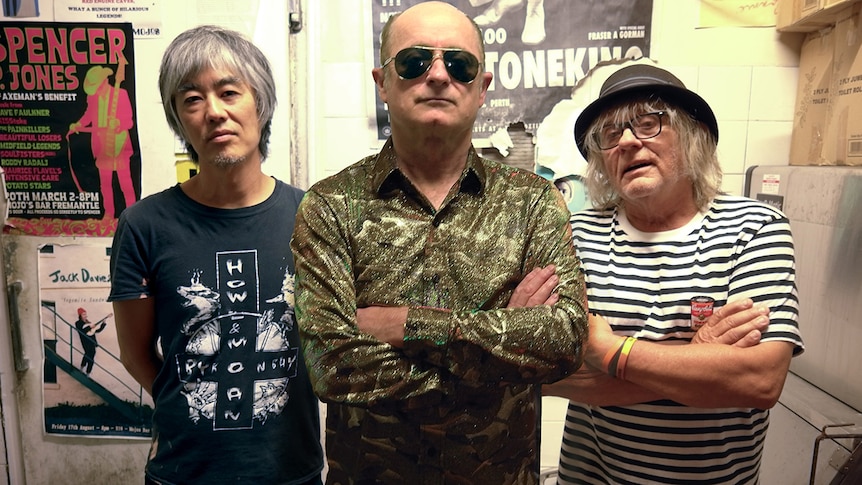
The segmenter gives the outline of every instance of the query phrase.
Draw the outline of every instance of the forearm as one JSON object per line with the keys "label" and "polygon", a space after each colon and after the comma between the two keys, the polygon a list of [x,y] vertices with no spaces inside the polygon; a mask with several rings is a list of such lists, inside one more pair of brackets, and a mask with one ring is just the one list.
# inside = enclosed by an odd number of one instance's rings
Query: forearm
{"label": "forearm", "polygon": [[163,360],[157,349],[157,339],[155,319],[155,306],[152,298],[142,298],[131,300],[114,301],[113,304],[121,362],[133,378],[151,395],[154,381],[163,364]]}
{"label": "forearm", "polygon": [[[543,395],[557,396],[581,403],[600,406],[624,406],[665,399],[693,407],[710,408],[741,407],[764,409],[771,408],[780,396],[789,363],[790,344],[778,342],[764,343],[760,353],[777,354],[776,359],[763,359],[746,350],[724,345],[662,345],[639,340],[633,347],[626,365],[625,380],[612,377],[608,373],[585,366],[572,376],[555,383],[543,386]],[[751,369],[761,361],[765,362],[774,361],[773,365],[765,364],[765,368]],[[787,353],[786,365],[780,355]]]}
{"label": "forearm", "polygon": [[566,378],[551,384],[542,385],[542,395],[560,397],[581,403],[598,406],[623,406],[643,403],[663,399],[663,396],[632,383],[612,377],[606,373],[584,366],[575,373]]}
{"label": "forearm", "polygon": [[558,380],[574,371],[581,364],[582,343],[585,339],[584,310],[578,305],[566,300],[551,307],[544,305],[528,308],[499,309],[470,312],[452,312],[423,308],[412,308],[409,313],[404,349],[407,354],[443,368],[460,378],[478,382],[512,382],[543,383]]}
{"label": "forearm", "polygon": [[163,364],[163,362],[159,355],[154,352],[149,355],[138,358],[131,357],[128,352],[121,352],[121,361],[124,367],[129,373],[143,388],[146,392],[152,396],[152,390],[155,379]]}
{"label": "forearm", "polygon": [[[792,344],[784,342],[769,342],[746,348],[715,344],[696,344],[668,345],[639,340],[631,348],[625,366],[624,375],[626,380],[660,396],[689,406],[708,408],[733,407],[745,407],[768,409],[776,403],[782,389],[791,358]],[[588,356],[589,363],[603,369],[601,352],[594,349]],[[622,337],[616,337],[610,346],[596,345],[606,351],[622,343]]]}
{"label": "forearm", "polygon": [[714,344],[671,346],[640,342],[633,347],[625,373],[627,380],[659,393],[672,400],[689,406],[710,408],[727,407],[748,407],[762,409],[771,408],[777,401],[782,390],[791,359],[792,344],[784,342],[765,342],[754,347],[744,348]]}
{"label": "forearm", "polygon": [[[308,279],[310,273],[304,273],[304,264],[300,256],[297,260],[298,275],[297,284],[297,320],[299,325],[303,350],[312,385],[321,400],[325,402],[344,403],[356,406],[373,406],[380,402],[395,401],[401,402],[405,407],[422,406],[435,403],[446,384],[433,366],[421,366],[421,362],[410,359],[399,349],[358,328],[352,308],[347,299],[334,296]],[[432,396],[430,402],[425,402],[426,394]]]}

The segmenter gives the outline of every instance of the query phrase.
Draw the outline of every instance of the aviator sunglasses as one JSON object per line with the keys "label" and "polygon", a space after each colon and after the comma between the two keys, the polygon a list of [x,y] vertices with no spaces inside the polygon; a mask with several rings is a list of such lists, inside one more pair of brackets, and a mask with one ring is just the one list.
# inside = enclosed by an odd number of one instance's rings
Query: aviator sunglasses
{"label": "aviator sunglasses", "polygon": [[[412,46],[399,51],[396,55],[385,60],[381,67],[385,68],[388,64],[394,60],[394,68],[401,79],[406,80],[418,78],[429,70],[434,60],[439,57],[443,60],[446,70],[453,79],[466,84],[472,83],[478,75],[481,64],[474,55],[461,49],[451,48],[439,48],[420,46]],[[434,51],[441,51],[441,54],[435,54]]]}

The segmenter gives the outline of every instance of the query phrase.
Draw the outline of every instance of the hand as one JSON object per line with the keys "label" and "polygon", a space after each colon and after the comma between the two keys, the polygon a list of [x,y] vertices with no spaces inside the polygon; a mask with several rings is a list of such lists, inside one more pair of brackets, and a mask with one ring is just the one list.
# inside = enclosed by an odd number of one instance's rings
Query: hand
{"label": "hand", "polygon": [[618,349],[626,337],[615,335],[609,324],[605,318],[597,314],[589,313],[588,318],[589,327],[588,332],[588,339],[585,349],[585,362],[596,369],[604,369],[603,360],[605,356],[610,349]]}
{"label": "hand", "polygon": [[559,295],[553,291],[559,282],[559,278],[555,273],[555,265],[549,265],[543,268],[535,268],[529,273],[524,278],[516,287],[506,307],[507,308],[523,308],[532,307],[540,305],[554,305],[559,299]]}
{"label": "hand", "polygon": [[75,122],[74,122],[70,124],[69,129],[69,133],[78,133],[79,127],[80,127],[79,123]]}
{"label": "hand", "polygon": [[690,343],[715,343],[735,346],[745,348],[759,344],[762,332],[766,329],[769,323],[769,308],[764,306],[754,306],[752,299],[744,299],[728,303],[713,314],[698,331]]}
{"label": "hand", "polygon": [[357,327],[362,331],[375,337],[382,342],[386,343],[399,348],[403,347],[404,333],[404,327],[406,323],[408,307],[372,306],[359,308],[358,307],[356,317]]}

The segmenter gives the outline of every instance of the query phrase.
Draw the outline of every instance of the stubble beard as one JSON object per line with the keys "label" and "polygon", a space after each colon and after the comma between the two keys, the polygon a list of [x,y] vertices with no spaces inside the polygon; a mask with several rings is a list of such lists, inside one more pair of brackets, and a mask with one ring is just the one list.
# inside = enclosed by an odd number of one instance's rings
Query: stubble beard
{"label": "stubble beard", "polygon": [[214,165],[219,168],[226,168],[237,165],[241,163],[246,160],[246,156],[232,156],[224,154],[218,154],[213,161]]}

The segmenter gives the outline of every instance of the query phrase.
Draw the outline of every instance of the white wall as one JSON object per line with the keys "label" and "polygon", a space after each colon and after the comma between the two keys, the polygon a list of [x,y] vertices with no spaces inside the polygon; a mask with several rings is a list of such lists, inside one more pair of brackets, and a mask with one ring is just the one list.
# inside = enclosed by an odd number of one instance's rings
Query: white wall
{"label": "white wall", "polygon": [[[745,170],[752,165],[787,165],[796,93],[799,51],[802,40],[801,34],[779,34],[772,28],[733,28],[697,29],[700,2],[691,0],[654,0],[651,58],[677,75],[691,89],[703,96],[715,111],[720,131],[719,155],[725,173],[723,190],[742,196]],[[308,3],[306,14],[306,28],[311,48],[309,66],[310,80],[308,134],[308,171],[312,182],[334,173],[375,150],[375,120],[369,118],[373,101],[371,30],[368,2],[352,0],[328,0]],[[542,469],[556,467],[566,402],[557,398],[544,398]]]}

